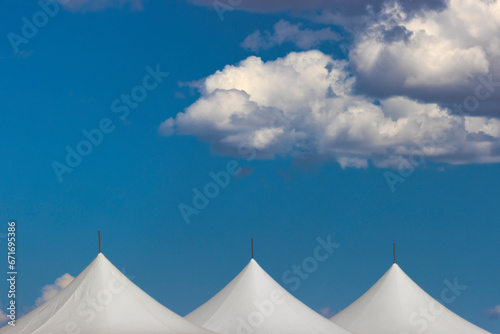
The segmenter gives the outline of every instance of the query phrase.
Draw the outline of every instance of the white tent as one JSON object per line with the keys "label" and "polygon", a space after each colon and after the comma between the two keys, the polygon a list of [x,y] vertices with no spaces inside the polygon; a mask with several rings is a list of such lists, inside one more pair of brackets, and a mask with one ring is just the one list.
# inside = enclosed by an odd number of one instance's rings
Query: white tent
{"label": "white tent", "polygon": [[248,265],[222,290],[204,304],[189,314],[185,318],[208,329],[224,334],[306,334],[310,333],[319,334],[349,334],[349,332],[332,323],[327,319],[315,312],[291,295],[275,281],[252,259]]}
{"label": "white tent", "polygon": [[16,321],[16,327],[7,325],[0,329],[0,334],[127,334],[215,334],[209,331],[191,323],[158,303],[129,280],[100,253],[88,267],[65,288],[45,303]]}
{"label": "white tent", "polygon": [[[394,263],[391,267],[379,280],[374,286],[348,307],[329,320],[357,334],[487,334],[487,332],[460,317],[446,308],[430,296],[415,283]],[[458,297],[458,292],[449,287],[445,286],[441,298],[447,302],[451,302]]]}

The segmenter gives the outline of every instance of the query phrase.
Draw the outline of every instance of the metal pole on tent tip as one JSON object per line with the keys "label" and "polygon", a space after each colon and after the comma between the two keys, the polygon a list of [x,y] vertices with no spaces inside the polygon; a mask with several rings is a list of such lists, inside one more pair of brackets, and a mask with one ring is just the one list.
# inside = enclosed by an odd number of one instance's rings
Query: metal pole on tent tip
{"label": "metal pole on tent tip", "polygon": [[101,252],[101,237],[100,230],[98,230],[98,241],[99,251],[99,255]]}
{"label": "metal pole on tent tip", "polygon": [[251,238],[251,256],[253,260],[254,257],[254,245],[253,238]]}
{"label": "metal pole on tent tip", "polygon": [[393,243],[393,262],[395,265],[396,261],[396,245],[397,244]]}

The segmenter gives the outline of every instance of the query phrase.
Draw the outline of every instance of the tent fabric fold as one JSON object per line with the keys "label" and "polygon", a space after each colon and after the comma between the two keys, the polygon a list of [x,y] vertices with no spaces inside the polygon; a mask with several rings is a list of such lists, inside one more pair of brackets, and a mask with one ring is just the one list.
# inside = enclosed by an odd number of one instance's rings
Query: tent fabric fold
{"label": "tent fabric fold", "polygon": [[364,294],[353,303],[330,319],[333,322],[357,334],[489,334],[489,333],[460,317],[445,307],[429,295],[407,276],[397,264],[393,264],[389,270]]}
{"label": "tent fabric fold", "polygon": [[334,324],[305,305],[290,294],[275,281],[252,259],[248,265],[225,287],[209,300],[198,308],[190,313],[185,318],[203,327],[222,334],[347,334],[351,333]]}
{"label": "tent fabric fold", "polygon": [[134,284],[114,266],[109,261],[101,252],[85,270],[72,281],[69,285],[48,301],[17,320],[14,326],[7,325],[0,329],[0,334],[161,334],[215,334],[210,331],[191,323],[160,304]]}

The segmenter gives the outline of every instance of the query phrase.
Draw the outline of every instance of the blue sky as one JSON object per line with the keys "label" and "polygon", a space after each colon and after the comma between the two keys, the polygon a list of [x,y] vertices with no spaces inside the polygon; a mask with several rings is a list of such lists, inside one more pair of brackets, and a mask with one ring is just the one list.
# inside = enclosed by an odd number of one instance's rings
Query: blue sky
{"label": "blue sky", "polygon": [[[183,316],[215,294],[245,266],[250,258],[250,237],[255,239],[257,261],[273,277],[312,309],[333,315],[365,292],[392,264],[392,242],[398,243],[398,262],[402,269],[432,296],[438,298],[446,280],[457,279],[469,288],[448,308],[492,333],[500,333],[500,293],[499,242],[500,187],[499,52],[500,3],[462,0],[389,3],[381,1],[273,1],[234,1],[217,8],[212,1],[127,1],[75,0],[55,5],[53,15],[44,17],[40,3],[22,0],[4,3],[0,49],[0,120],[2,144],[0,215],[6,232],[9,219],[17,221],[18,303],[24,311],[33,308],[42,288],[67,273],[76,277],[97,255],[97,229],[103,232],[103,253],[156,300]],[[330,237],[341,246],[294,290],[282,280],[283,273],[313,254],[318,239]],[[213,181],[210,174],[223,172],[229,162],[241,168],[207,205],[195,208],[193,188],[202,191]],[[66,160],[69,150],[92,150],[72,167]],[[93,145],[85,146],[85,133],[101,127]],[[35,17],[40,25],[33,37],[22,36]],[[138,98],[124,110],[126,95]],[[180,213],[179,205],[189,206],[194,214]],[[0,302],[5,308],[6,294],[0,296]],[[55,171],[54,161],[64,168]]]}

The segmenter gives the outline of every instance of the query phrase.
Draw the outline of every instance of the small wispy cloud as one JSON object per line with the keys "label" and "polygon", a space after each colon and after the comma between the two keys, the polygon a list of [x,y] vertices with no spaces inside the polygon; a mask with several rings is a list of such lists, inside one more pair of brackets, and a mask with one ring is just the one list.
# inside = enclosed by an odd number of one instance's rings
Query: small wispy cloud
{"label": "small wispy cloud", "polygon": [[128,7],[132,11],[140,11],[144,9],[143,6],[145,0],[63,0],[65,1],[59,0],[60,3],[68,10],[74,12],[83,12],[100,11],[109,8],[121,8]]}
{"label": "small wispy cloud", "polygon": [[331,311],[330,307],[324,307],[320,309],[319,312],[321,315],[327,318],[331,318],[333,316],[333,312]]}
{"label": "small wispy cloud", "polygon": [[5,313],[4,314],[3,310],[0,310],[0,326],[6,323],[9,319]]}
{"label": "small wispy cloud", "polygon": [[485,312],[489,316],[491,320],[500,318],[500,305],[494,306],[496,307],[486,309]]}
{"label": "small wispy cloud", "polygon": [[239,178],[242,179],[247,177],[253,174],[254,172],[254,168],[247,166],[243,166],[245,167],[240,167],[239,169],[234,176],[235,178]]}
{"label": "small wispy cloud", "polygon": [[329,28],[324,28],[319,30],[307,29],[309,28],[303,29],[301,24],[293,24],[285,20],[281,20],[274,25],[273,32],[267,31],[262,32],[258,30],[246,37],[241,46],[254,52],[257,52],[262,49],[264,50],[289,42],[294,44],[301,49],[306,50],[319,45],[321,43],[327,41],[339,41],[341,36]]}
{"label": "small wispy cloud", "polygon": [[43,304],[50,299],[67,286],[73,281],[74,277],[66,272],[65,274],[55,280],[54,284],[49,284],[45,286],[41,289],[42,295],[34,302],[37,307]]}

